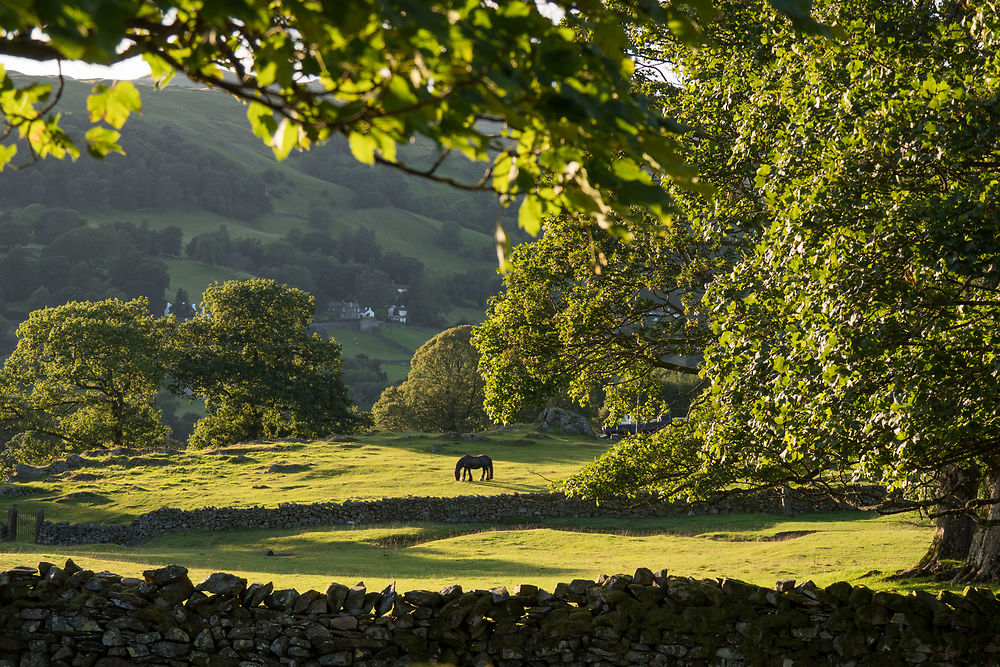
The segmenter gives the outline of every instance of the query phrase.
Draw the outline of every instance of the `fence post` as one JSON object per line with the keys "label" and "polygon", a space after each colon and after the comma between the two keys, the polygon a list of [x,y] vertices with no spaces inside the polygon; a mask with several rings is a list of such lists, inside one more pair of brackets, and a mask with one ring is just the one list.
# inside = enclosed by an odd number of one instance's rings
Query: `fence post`
{"label": "fence post", "polygon": [[792,504],[790,494],[790,487],[786,484],[781,487],[781,503],[784,516],[793,516]]}
{"label": "fence post", "polygon": [[37,509],[35,517],[35,525],[34,530],[33,543],[37,544],[39,541],[39,537],[42,525],[44,521],[44,509]]}
{"label": "fence post", "polygon": [[17,508],[13,506],[8,509],[7,530],[7,541],[15,542],[17,535]]}

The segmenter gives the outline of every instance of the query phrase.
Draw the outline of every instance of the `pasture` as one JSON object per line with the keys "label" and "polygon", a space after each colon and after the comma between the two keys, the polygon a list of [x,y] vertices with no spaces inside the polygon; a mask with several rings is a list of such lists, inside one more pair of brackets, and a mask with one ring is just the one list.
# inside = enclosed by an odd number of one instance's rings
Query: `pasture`
{"label": "pasture", "polygon": [[[914,516],[878,517],[860,513],[843,512],[785,517],[774,515],[728,515],[634,519],[569,518],[540,520],[527,524],[434,524],[316,527],[210,533],[193,531],[166,536],[135,547],[88,545],[69,547],[4,543],[0,549],[0,568],[72,559],[87,568],[141,576],[142,570],[176,562],[189,568],[195,581],[214,571],[230,571],[257,582],[273,581],[276,586],[323,590],[330,581],[381,588],[395,581],[399,590],[432,589],[459,582],[465,589],[531,583],[550,589],[558,582],[635,570],[641,566],[697,577],[731,576],[767,586],[782,578],[811,579],[821,585],[843,579],[877,588],[902,587],[884,577],[919,560],[930,539],[932,527]],[[15,504],[22,513],[44,508],[47,520],[123,522],[158,507],[251,506],[404,496],[483,495],[547,491],[549,480],[563,479],[602,452],[607,443],[589,438],[551,436],[520,429],[486,433],[482,441],[450,440],[440,434],[379,434],[310,443],[286,442],[242,445],[212,452],[189,451],[174,455],[146,454],[147,458],[170,459],[168,464],[139,466],[104,465],[63,474],[58,480],[34,483],[40,494],[0,502],[0,509]],[[487,452],[495,459],[496,475],[492,481],[455,482],[454,463],[462,454]],[[906,587],[941,588],[941,583],[905,583]]]}

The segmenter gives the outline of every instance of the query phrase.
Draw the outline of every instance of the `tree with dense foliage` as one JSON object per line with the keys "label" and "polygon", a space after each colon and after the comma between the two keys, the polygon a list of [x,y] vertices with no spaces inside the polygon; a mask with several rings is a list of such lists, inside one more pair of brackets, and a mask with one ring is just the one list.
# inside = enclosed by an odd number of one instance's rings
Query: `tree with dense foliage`
{"label": "tree with dense foliage", "polygon": [[[692,229],[678,226],[658,234],[641,234],[628,242],[600,230],[592,231],[572,215],[547,220],[539,241],[518,245],[510,257],[511,270],[504,275],[504,291],[490,302],[487,320],[476,329],[473,341],[482,354],[481,368],[486,379],[486,403],[490,416],[499,421],[511,421],[525,408],[540,407],[551,397],[567,393],[584,403],[599,389],[607,393],[611,418],[637,414],[651,418],[661,411],[659,371],[670,370],[697,375],[701,352],[709,337],[708,327],[690,312],[691,302],[698,298],[706,281],[733,254],[725,245],[700,240]],[[589,258],[600,258],[600,271],[595,273]]]}
{"label": "tree with dense foliage", "polygon": [[471,342],[472,326],[466,325],[444,330],[419,348],[413,356],[406,380],[401,385],[387,388],[371,410],[376,428],[391,431],[476,431],[484,429],[491,423],[483,409],[484,383],[478,371],[479,353]]}
{"label": "tree with dense foliage", "polygon": [[164,351],[172,321],[151,316],[144,298],[126,302],[114,299],[97,302],[72,302],[58,307],[36,310],[17,328],[18,345],[0,371],[0,427],[16,432],[4,455],[24,461],[45,461],[62,454],[104,447],[144,447],[161,445],[167,432],[152,404],[165,376]]}
{"label": "tree with dense foliage", "polygon": [[172,376],[174,386],[206,400],[207,416],[197,423],[190,442],[196,446],[217,446],[242,441],[288,436],[314,438],[334,432],[351,432],[361,424],[361,417],[352,409],[342,378],[340,345],[309,331],[314,309],[313,298],[303,291],[263,279],[214,283],[202,295],[203,312],[181,323],[173,340]]}
{"label": "tree with dense foliage", "polygon": [[[348,137],[353,154],[363,163],[381,162],[457,186],[525,197],[520,216],[522,225],[536,231],[541,214],[564,207],[575,209],[607,226],[613,211],[628,219],[630,203],[662,212],[669,205],[658,179],[693,181],[695,173],[677,157],[675,136],[682,128],[629,91],[635,65],[627,50],[626,18],[639,17],[668,26],[687,42],[697,41],[701,22],[713,14],[708,0],[662,4],[656,0],[556,2],[571,26],[557,25],[540,13],[534,0],[511,0],[501,3],[407,0],[387,5],[370,0],[360,0],[349,5],[241,0],[220,5],[191,0],[156,2],[149,0],[76,0],[58,3],[31,2],[0,6],[0,53],[36,59],[77,59],[106,64],[141,54],[162,85],[177,71],[198,82],[223,89],[246,101],[251,128],[281,156],[338,134]],[[78,156],[79,148],[62,126],[56,109],[60,90],[34,82],[19,86],[0,72],[0,105],[7,121],[4,133],[25,143],[28,158]],[[142,104],[134,84],[97,85],[87,101],[91,125],[84,136],[88,151],[99,156],[118,150],[119,129]],[[403,165],[395,148],[417,134],[435,142],[442,158]],[[440,164],[450,151],[489,165],[478,180],[457,182]],[[806,0],[774,0],[775,5],[804,25],[809,23]],[[0,152],[0,165],[18,161],[19,143],[6,143]]]}
{"label": "tree with dense foliage", "polygon": [[[772,487],[791,482],[824,486],[869,479],[903,491],[905,499],[883,510],[923,508],[939,519],[939,530],[923,569],[934,569],[945,556],[965,560],[962,581],[1000,578],[1000,459],[996,396],[1000,383],[992,342],[997,323],[1000,200],[995,173],[1000,157],[1000,117],[995,102],[1000,83],[1000,19],[995,7],[957,2],[880,3],[858,0],[818,4],[814,15],[833,27],[837,40],[804,38],[769,20],[760,4],[736,3],[708,31],[711,47],[695,53],[661,35],[667,56],[683,74],[676,97],[705,120],[693,133],[692,151],[717,166],[702,172],[719,187],[716,198],[683,202],[688,218],[710,220],[741,235],[749,250],[735,269],[713,281],[705,299],[714,334],[703,371],[709,383],[700,426],[627,445],[570,484],[582,492],[653,485],[671,495],[714,491],[732,484]],[[626,469],[631,450],[640,461],[662,455],[667,463],[648,477]],[[668,471],[671,456],[682,462],[686,476]]]}

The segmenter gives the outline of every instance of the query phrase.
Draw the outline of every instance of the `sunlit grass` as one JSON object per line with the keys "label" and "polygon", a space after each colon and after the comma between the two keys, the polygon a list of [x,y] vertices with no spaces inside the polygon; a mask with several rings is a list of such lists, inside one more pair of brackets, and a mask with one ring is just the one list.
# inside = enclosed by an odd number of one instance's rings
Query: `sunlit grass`
{"label": "sunlit grass", "polygon": [[[346,442],[276,443],[227,450],[223,455],[189,450],[170,457],[171,465],[128,468],[119,465],[79,470],[99,477],[92,481],[71,481],[75,473],[67,473],[58,481],[34,484],[47,495],[0,499],[0,509],[16,504],[23,513],[43,509],[48,520],[120,522],[164,506],[188,509],[209,506],[221,507],[276,506],[282,502],[305,503],[374,499],[380,497],[482,495],[547,491],[548,480],[563,479],[603,452],[607,443],[593,439],[556,436],[537,439],[525,430],[488,433],[485,441],[446,440],[439,434],[377,434]],[[495,478],[491,481],[455,482],[454,464],[461,455],[487,453],[495,460]],[[295,464],[305,467],[301,472],[268,472],[275,464]],[[92,496],[66,497],[77,491],[91,492]]]}
{"label": "sunlit grass", "polygon": [[[424,525],[226,532],[192,532],[164,537],[134,548],[104,545],[65,547],[18,546],[0,551],[0,566],[5,568],[44,560],[61,563],[68,557],[87,568],[140,577],[142,570],[176,562],[189,568],[196,581],[215,571],[235,572],[253,582],[273,582],[276,586],[323,590],[332,580],[352,585],[361,580],[371,589],[381,589],[393,581],[400,590],[433,589],[460,582],[467,589],[532,583],[551,590],[556,583],[577,578],[593,579],[601,574],[632,573],[637,567],[667,568],[671,574],[701,578],[732,577],[770,587],[778,579],[814,580],[820,586],[844,579],[877,588],[900,587],[884,581],[884,577],[915,562],[924,551],[931,532],[930,525],[894,517],[873,518],[857,513],[815,514],[789,520],[777,516],[745,515],[609,521],[589,519],[546,521],[532,526]],[[775,535],[813,530],[802,537],[773,540]],[[941,584],[925,584],[921,587],[941,588]]]}
{"label": "sunlit grass", "polygon": [[[879,588],[910,586],[940,588],[943,584],[886,582],[885,577],[918,561],[930,541],[933,527],[912,517],[874,517],[854,512],[796,516],[749,514],[631,519],[609,518],[554,518],[522,526],[485,524],[428,524],[177,533],[134,547],[103,545],[56,547],[37,545],[0,545],[0,568],[71,558],[87,568],[134,576],[149,568],[176,563],[190,568],[194,580],[216,571],[232,571],[250,580],[285,587],[324,589],[330,581],[381,588],[394,581],[402,589],[435,589],[458,582],[469,589],[531,582],[551,589],[558,582],[647,568],[696,577],[734,577],[769,586],[780,578],[811,579],[821,586],[842,579]],[[445,497],[547,491],[548,480],[564,479],[605,450],[607,443],[595,439],[542,435],[523,429],[487,433],[484,441],[447,440],[440,434],[372,434],[340,441],[248,445],[219,454],[191,451],[173,455],[169,466],[87,468],[79,471],[99,476],[93,481],[71,481],[72,472],[57,481],[33,484],[45,495],[1,499],[0,512],[14,504],[25,514],[42,507],[49,521],[123,522],[164,505],[188,509],[206,506],[240,507],[413,496]],[[454,463],[464,453],[489,453],[496,462],[496,478],[489,482],[455,482]],[[303,465],[301,472],[267,472],[272,464]]]}

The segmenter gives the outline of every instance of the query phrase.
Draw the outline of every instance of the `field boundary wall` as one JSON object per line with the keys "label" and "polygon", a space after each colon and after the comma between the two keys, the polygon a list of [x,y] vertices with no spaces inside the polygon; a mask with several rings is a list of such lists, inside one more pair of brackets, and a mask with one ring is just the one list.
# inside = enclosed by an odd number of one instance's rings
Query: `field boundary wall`
{"label": "field boundary wall", "polygon": [[783,498],[780,492],[755,492],[721,497],[705,502],[662,502],[651,497],[606,499],[599,502],[567,498],[561,494],[550,493],[431,497],[384,498],[379,500],[305,504],[288,503],[273,507],[220,508],[212,507],[188,510],[165,507],[139,516],[128,524],[44,522],[39,531],[38,542],[43,544],[66,545],[97,543],[136,545],[156,537],[183,530],[248,530],[329,525],[364,525],[411,522],[486,523],[518,523],[558,517],[621,517],[688,516],[724,513],[828,512],[875,505],[886,498],[882,486],[853,487],[845,499],[835,499],[816,491],[802,490]]}
{"label": "field boundary wall", "polygon": [[46,562],[0,573],[0,667],[163,665],[336,665],[356,667],[426,663],[508,667],[524,665],[722,665],[997,664],[1000,653],[1000,603],[988,589],[902,595],[839,582],[825,588],[780,581],[773,590],[732,579],[698,580],[639,569],[634,574],[559,583],[551,593],[531,585],[467,591],[456,585],[437,591],[367,591],[363,585],[330,584],[326,591],[278,589],[219,572],[194,585],[185,568],[176,565],[145,571],[143,579],[86,571],[69,561],[61,568]]}

